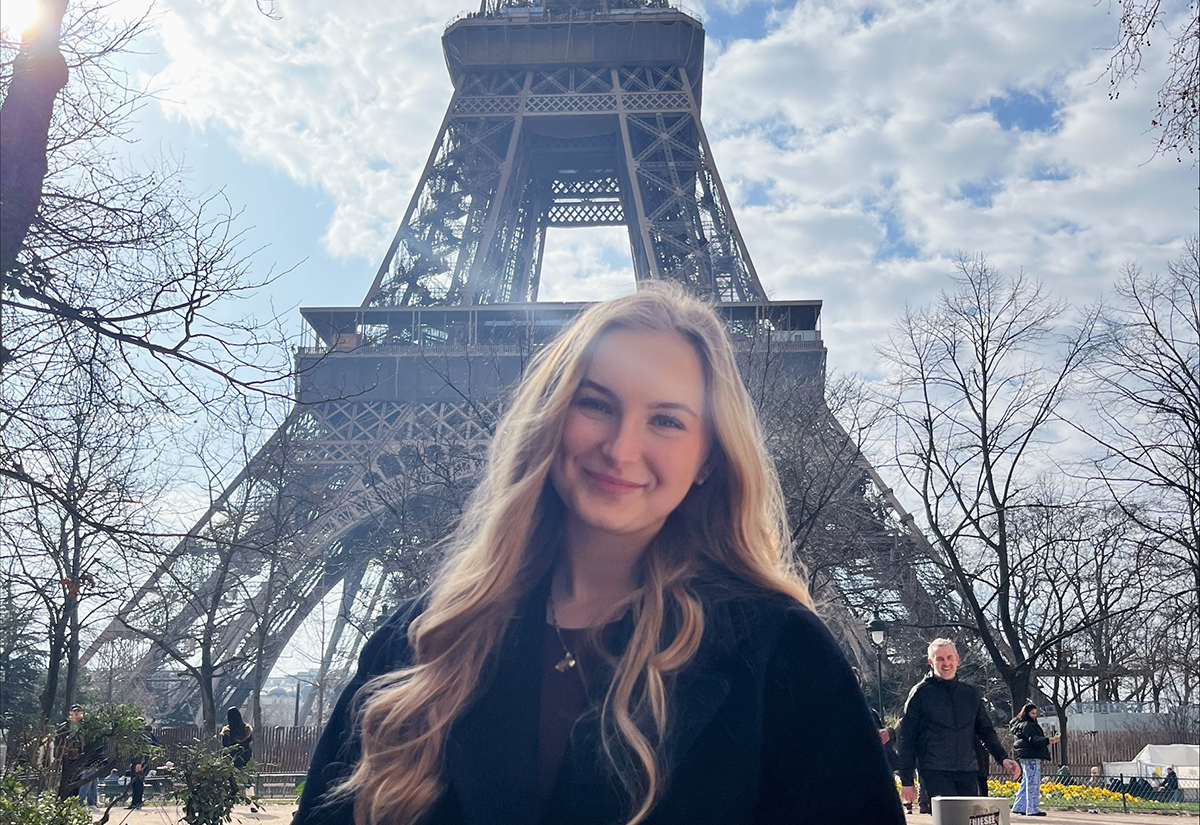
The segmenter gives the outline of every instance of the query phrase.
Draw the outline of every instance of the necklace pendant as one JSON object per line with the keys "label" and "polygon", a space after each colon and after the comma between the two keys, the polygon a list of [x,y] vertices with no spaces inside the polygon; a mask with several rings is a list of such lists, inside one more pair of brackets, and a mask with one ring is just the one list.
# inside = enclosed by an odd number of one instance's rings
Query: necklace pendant
{"label": "necklace pendant", "polygon": [[577,663],[575,658],[571,652],[567,651],[562,659],[553,666],[558,672],[563,673],[569,669],[575,667]]}

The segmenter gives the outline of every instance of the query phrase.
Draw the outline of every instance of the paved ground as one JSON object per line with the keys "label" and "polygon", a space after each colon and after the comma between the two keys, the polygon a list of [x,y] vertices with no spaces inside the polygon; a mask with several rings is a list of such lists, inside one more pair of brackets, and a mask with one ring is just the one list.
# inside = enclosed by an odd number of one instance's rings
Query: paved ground
{"label": "paved ground", "polygon": [[[1046,823],[1046,825],[1077,825],[1081,823],[1094,823],[1094,825],[1179,825],[1200,821],[1200,813],[1193,816],[1154,814],[1142,814],[1102,813],[1092,814],[1081,811],[1056,811],[1050,810],[1045,817],[1028,817],[1015,815],[1011,817],[1012,825],[1020,823]],[[913,825],[928,825],[933,822],[932,815],[914,815],[907,816],[907,821]]]}
{"label": "paved ground", "polygon": [[[110,813],[107,825],[178,825],[182,816],[182,809],[176,805],[165,805],[149,804],[141,809],[135,811],[114,807]],[[265,825],[287,825],[290,821],[295,808],[294,804],[266,804],[256,813],[250,813],[248,807],[242,805],[235,808],[233,819],[234,825],[254,825],[258,823]],[[93,811],[93,819],[99,824],[103,815],[103,809]]]}
{"label": "paved ground", "polygon": [[[1091,814],[1077,811],[1049,812],[1045,818],[1031,818],[1016,816],[1012,818],[1013,825],[1020,823],[1043,823],[1047,825],[1079,825],[1084,822],[1096,825],[1168,825],[1200,822],[1200,813],[1194,816],[1167,816],[1160,814],[1132,814],[1110,813]],[[141,810],[131,811],[114,808],[108,825],[174,825],[179,822],[181,811],[175,806],[149,806]],[[287,825],[295,808],[290,804],[267,804],[257,813],[251,813],[243,806],[235,810],[233,822],[237,825]],[[908,822],[914,825],[932,825],[931,815],[914,815],[908,816]]]}

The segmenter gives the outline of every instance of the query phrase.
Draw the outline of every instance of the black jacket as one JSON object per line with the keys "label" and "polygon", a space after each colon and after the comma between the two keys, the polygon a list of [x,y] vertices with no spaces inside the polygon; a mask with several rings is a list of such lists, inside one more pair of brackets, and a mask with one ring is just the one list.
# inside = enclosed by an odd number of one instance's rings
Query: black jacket
{"label": "black jacket", "polygon": [[[812,612],[785,598],[740,586],[698,587],[705,608],[706,628],[698,654],[670,683],[672,722],[664,748],[667,785],[647,825],[842,825],[902,825],[904,818],[870,715],[846,660],[828,631]],[[628,818],[629,799],[608,772],[600,751],[598,714],[589,711],[576,723],[557,781],[544,811],[537,808],[536,778],[545,585],[523,602],[509,627],[496,662],[482,678],[477,700],[453,725],[447,742],[446,793],[420,825],[618,825]],[[350,825],[353,801],[327,803],[322,794],[348,773],[361,753],[352,718],[352,696],[367,679],[410,662],[406,631],[421,604],[405,604],[369,641],[361,656],[358,674],[339,699],[315,752],[294,822],[298,825]],[[608,644],[617,651],[626,643],[633,621],[625,618]],[[590,688],[594,704],[602,700],[608,677],[599,673]]]}
{"label": "black jacket", "polygon": [[914,769],[977,773],[980,767],[974,744],[980,739],[999,763],[1008,758],[988,717],[977,689],[956,679],[944,680],[932,675],[928,675],[910,691],[899,727],[898,768],[902,785],[912,785]]}
{"label": "black jacket", "polygon": [[1010,723],[1010,730],[1014,739],[1014,753],[1017,759],[1050,760],[1049,745],[1049,739],[1044,733],[1039,723],[1032,719],[1018,719]]}

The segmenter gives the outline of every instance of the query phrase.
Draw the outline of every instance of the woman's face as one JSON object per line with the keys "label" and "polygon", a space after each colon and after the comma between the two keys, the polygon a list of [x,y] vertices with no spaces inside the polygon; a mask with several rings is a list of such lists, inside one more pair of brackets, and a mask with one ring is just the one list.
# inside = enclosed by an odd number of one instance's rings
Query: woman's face
{"label": "woman's face", "polygon": [[1038,716],[1038,712],[1036,708],[1031,708],[1028,715],[1031,719],[1036,720]]}
{"label": "woman's face", "polygon": [[561,442],[550,471],[551,482],[566,505],[568,521],[595,533],[650,541],[704,471],[709,446],[705,418],[705,387],[701,363],[693,347],[678,334],[615,329],[597,341],[592,360],[567,412]]}

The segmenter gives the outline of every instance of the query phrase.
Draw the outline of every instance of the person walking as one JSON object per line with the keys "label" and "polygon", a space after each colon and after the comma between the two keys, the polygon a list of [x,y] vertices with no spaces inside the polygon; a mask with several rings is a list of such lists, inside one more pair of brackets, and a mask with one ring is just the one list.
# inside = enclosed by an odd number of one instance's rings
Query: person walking
{"label": "person walking", "polygon": [[989,789],[988,784],[990,772],[990,757],[986,746],[982,740],[977,740],[975,745],[976,749],[977,767],[977,780],[979,785],[978,796],[983,797],[989,796]]}
{"label": "person walking", "polygon": [[577,825],[903,825],[904,818],[875,725],[842,650],[815,612],[803,577],[794,566],[783,495],[723,323],[712,307],[670,284],[649,282],[632,295],[591,306],[534,358],[496,426],[486,468],[427,593],[404,604],[363,647],[357,675],[340,696],[314,754],[294,825],[534,825],[538,822]]}
{"label": "person walking", "polygon": [[1021,779],[1012,808],[1014,815],[1045,816],[1039,809],[1042,760],[1050,761],[1049,745],[1058,741],[1058,737],[1047,737],[1037,720],[1038,710],[1034,703],[1026,703],[1018,715],[1009,723],[1014,742],[1014,753],[1021,768]]}
{"label": "person walking", "polygon": [[104,742],[90,735],[84,723],[85,713],[83,705],[73,704],[68,713],[68,720],[59,727],[57,738],[57,747],[61,757],[61,774],[59,792],[61,798],[76,794],[82,803],[90,807],[96,807],[98,803],[99,772],[104,761]]}
{"label": "person walking", "polygon": [[915,801],[914,771],[919,768],[922,787],[926,789],[931,800],[938,796],[977,796],[979,792],[979,762],[975,748],[976,741],[982,741],[988,751],[1016,779],[1020,774],[1020,767],[1004,750],[988,717],[979,692],[976,688],[957,679],[959,657],[954,641],[939,637],[929,644],[927,654],[931,673],[911,689],[899,727],[898,764],[902,797],[907,804]]}

